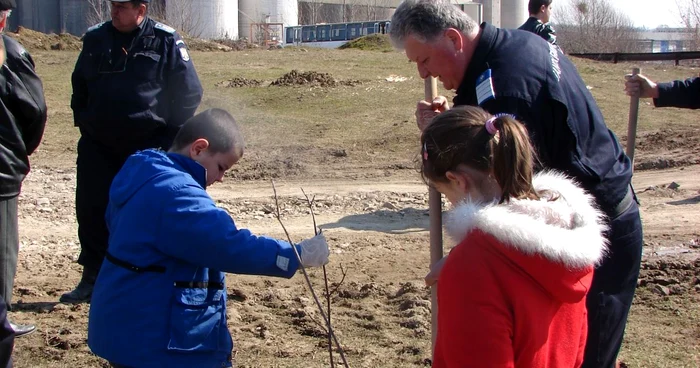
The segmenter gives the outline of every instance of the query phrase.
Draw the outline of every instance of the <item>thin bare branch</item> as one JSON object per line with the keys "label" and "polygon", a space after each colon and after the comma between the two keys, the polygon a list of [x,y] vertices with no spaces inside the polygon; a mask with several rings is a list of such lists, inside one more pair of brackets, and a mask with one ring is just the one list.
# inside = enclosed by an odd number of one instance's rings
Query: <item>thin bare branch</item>
{"label": "thin bare branch", "polygon": [[329,298],[337,292],[340,287],[343,283],[345,279],[347,274],[347,270],[343,268],[342,262],[340,265],[342,276],[342,278],[340,282],[336,284],[335,288],[329,293]]}
{"label": "thin bare branch", "polygon": [[301,257],[294,244],[295,244],[291,239],[290,235],[282,221],[281,216],[279,202],[274,180],[271,180],[274,194],[275,204],[276,205],[275,216],[280,224],[296,256],[308,287],[323,319],[327,326],[330,334],[340,354],[342,360],[345,367],[349,368],[344,352],[331,326],[321,303],[314,290],[306,269],[301,261]]}
{"label": "thin bare branch", "polygon": [[[327,304],[328,330],[330,332],[331,328],[330,327],[332,318],[331,317],[331,298],[329,293],[327,273],[325,265],[322,268],[323,272],[325,291]],[[314,210],[314,205],[315,195],[311,200],[302,187],[301,190],[305,197],[311,213],[313,222],[314,232],[315,235],[318,235],[318,230]],[[330,359],[331,368],[334,368],[333,348],[332,347],[331,335],[328,332],[328,347]]]}

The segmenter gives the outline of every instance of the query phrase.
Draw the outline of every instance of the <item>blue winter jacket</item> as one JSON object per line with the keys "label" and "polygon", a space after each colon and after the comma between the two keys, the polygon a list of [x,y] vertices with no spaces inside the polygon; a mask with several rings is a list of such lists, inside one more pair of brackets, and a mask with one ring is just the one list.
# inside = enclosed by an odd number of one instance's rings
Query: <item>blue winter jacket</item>
{"label": "blue winter jacket", "polygon": [[285,277],[291,277],[298,268],[298,262],[289,243],[250,234],[248,230],[238,229],[228,213],[217,207],[205,190],[206,172],[203,166],[185,156],[154,150],[145,150],[132,155],[112,182],[106,219],[110,232],[108,254],[97,279],[91,302],[88,332],[88,345],[95,354],[111,362],[131,367],[181,367],[196,368],[230,367],[233,344],[226,322],[226,294],[224,272]]}

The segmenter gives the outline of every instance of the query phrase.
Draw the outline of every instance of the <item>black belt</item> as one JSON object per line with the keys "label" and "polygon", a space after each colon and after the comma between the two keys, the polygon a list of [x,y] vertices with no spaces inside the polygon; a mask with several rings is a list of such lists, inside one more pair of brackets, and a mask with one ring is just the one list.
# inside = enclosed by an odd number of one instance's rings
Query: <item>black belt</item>
{"label": "black belt", "polygon": [[114,264],[118,266],[134,272],[141,273],[146,272],[165,273],[166,269],[164,266],[153,265],[142,267],[137,266],[123,260],[117,258],[112,255],[108,252],[105,254],[105,258]]}
{"label": "black belt", "polygon": [[224,290],[224,284],[219,282],[209,282],[205,281],[199,282],[190,282],[176,281],[173,285],[177,288],[202,288],[220,290]]}
{"label": "black belt", "polygon": [[621,201],[617,205],[610,214],[610,218],[612,219],[616,218],[623,213],[629,209],[635,201],[635,197],[634,192],[631,185],[629,185],[627,192]]}

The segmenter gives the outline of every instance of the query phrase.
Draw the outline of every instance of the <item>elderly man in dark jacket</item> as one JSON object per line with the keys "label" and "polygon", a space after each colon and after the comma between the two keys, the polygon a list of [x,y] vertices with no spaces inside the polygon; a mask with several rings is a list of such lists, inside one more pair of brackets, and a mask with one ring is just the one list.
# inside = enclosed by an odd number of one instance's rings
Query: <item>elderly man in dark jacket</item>
{"label": "elderly man in dark jacket", "polygon": [[[6,56],[0,72],[0,167],[0,296],[10,310],[12,293],[17,264],[19,247],[18,226],[18,198],[23,180],[30,170],[29,157],[37,148],[41,140],[47,117],[47,113],[42,84],[34,69],[34,62],[25,49],[15,39],[2,35]],[[0,0],[0,30],[4,29],[11,11],[15,6],[15,0]],[[36,327],[29,325],[17,325],[9,323],[18,337],[34,331]]]}

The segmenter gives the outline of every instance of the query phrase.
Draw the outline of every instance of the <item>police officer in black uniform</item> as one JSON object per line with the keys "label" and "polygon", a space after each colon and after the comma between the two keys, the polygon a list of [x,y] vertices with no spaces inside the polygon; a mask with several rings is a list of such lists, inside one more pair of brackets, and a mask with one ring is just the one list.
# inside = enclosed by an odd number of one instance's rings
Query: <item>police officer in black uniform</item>
{"label": "police officer in black uniform", "polygon": [[[11,37],[2,34],[5,52],[0,74],[0,139],[0,298],[7,309],[11,309],[11,298],[17,266],[19,246],[18,227],[18,198],[23,180],[30,170],[29,157],[39,146],[47,118],[47,112],[42,83],[35,72],[33,59],[20,44]],[[15,6],[15,0],[0,0],[0,31],[4,30],[10,13]],[[34,325],[18,325],[9,323],[16,337],[22,336],[35,330]],[[8,336],[4,324],[0,321],[0,339]]]}
{"label": "police officer in black uniform", "polygon": [[[416,63],[421,77],[440,77],[445,88],[458,91],[453,104],[480,106],[492,114],[501,113],[513,114],[527,126],[543,167],[562,171],[579,181],[596,199],[598,204],[608,217],[609,255],[595,271],[592,285],[587,298],[588,318],[588,337],[583,366],[587,368],[615,368],[629,311],[635,292],[642,254],[642,228],[638,205],[631,185],[632,165],[615,136],[606,126],[601,112],[575,67],[558,47],[531,33],[497,28],[484,22],[481,27],[447,0],[406,0],[396,10],[392,19],[391,41],[405,49],[408,58]],[[445,97],[431,101],[421,101],[418,105],[419,126],[424,126],[439,112],[449,108]]]}
{"label": "police officer in black uniform", "polygon": [[518,28],[518,29],[527,31],[538,35],[548,42],[556,45],[556,33],[549,22],[551,17],[551,6],[552,0],[530,0],[528,4],[528,8],[530,16],[526,22]]}
{"label": "police officer in black uniform", "polygon": [[129,155],[146,148],[168,149],[181,125],[194,114],[201,101],[202,88],[185,43],[173,28],[150,19],[147,14],[149,0],[111,0],[111,21],[92,26],[83,37],[83,47],[72,76],[73,95],[71,101],[75,124],[82,134],[78,144],[76,202],[76,211],[81,252],[78,261],[83,267],[82,277],[76,289],[61,296],[60,302],[75,303],[89,301],[95,281],[106,251],[108,242],[108,230],[104,219],[108,201],[108,192],[113,178]]}

